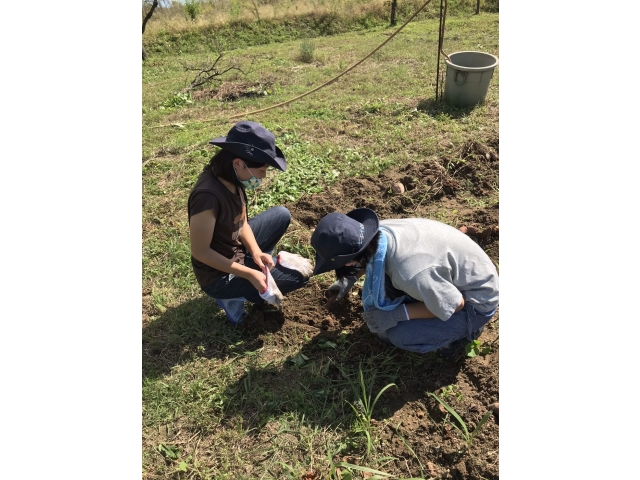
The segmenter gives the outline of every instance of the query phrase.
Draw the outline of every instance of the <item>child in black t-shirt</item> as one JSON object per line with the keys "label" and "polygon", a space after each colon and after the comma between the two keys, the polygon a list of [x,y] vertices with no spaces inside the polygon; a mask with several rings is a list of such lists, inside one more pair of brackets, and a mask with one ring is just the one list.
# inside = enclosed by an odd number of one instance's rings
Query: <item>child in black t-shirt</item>
{"label": "child in black t-shirt", "polygon": [[[310,261],[300,256],[282,252],[276,257],[272,256],[273,249],[286,231],[290,222],[290,212],[282,206],[274,207],[248,220],[246,207],[247,199],[245,190],[257,188],[265,177],[269,168],[286,171],[286,161],[283,153],[275,144],[275,136],[257,122],[243,121],[236,124],[225,137],[219,137],[209,142],[222,148],[211,160],[198,179],[189,197],[188,208],[192,262],[194,273],[203,291],[215,299],[232,323],[239,324],[245,316],[244,302],[249,301],[259,305],[267,302],[278,306],[281,295],[305,286],[313,269]],[[268,285],[270,277],[274,282]]]}

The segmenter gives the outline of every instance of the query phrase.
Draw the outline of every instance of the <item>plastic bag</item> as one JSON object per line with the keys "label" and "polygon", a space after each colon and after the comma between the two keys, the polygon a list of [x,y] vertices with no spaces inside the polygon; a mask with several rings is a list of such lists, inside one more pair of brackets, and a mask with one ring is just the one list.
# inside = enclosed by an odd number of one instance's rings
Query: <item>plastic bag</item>
{"label": "plastic bag", "polygon": [[263,267],[262,271],[266,278],[266,282],[267,286],[264,292],[260,293],[260,297],[270,304],[274,306],[279,310],[281,309],[282,299],[283,301],[283,296],[278,287],[271,274],[271,273],[267,267]]}

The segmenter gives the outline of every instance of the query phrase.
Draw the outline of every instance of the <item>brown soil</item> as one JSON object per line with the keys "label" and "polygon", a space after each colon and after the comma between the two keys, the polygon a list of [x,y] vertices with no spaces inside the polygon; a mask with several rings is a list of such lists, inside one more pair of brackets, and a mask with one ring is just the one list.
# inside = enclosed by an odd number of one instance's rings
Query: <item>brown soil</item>
{"label": "brown soil", "polygon": [[[425,355],[426,366],[405,372],[397,390],[388,389],[382,400],[392,413],[379,434],[388,455],[404,459],[414,473],[419,466],[405,443],[409,444],[421,460],[426,478],[498,479],[499,465],[498,461],[499,435],[496,404],[499,395],[498,368],[499,363],[498,318],[497,313],[478,340],[492,347],[491,353],[473,358],[459,357],[445,361],[436,354]],[[334,211],[347,212],[353,208],[366,207],[375,210],[381,219],[417,217],[436,219],[457,227],[467,226],[467,234],[480,244],[497,266],[499,247],[499,203],[488,204],[487,197],[497,198],[498,172],[498,140],[489,145],[472,142],[464,146],[456,158],[431,159],[373,176],[347,179],[333,185],[324,193],[305,197],[286,206],[296,221],[313,228],[324,215]],[[314,287],[295,291],[285,297],[282,313],[255,312],[243,327],[256,336],[278,331],[285,336],[306,331],[317,340],[323,338],[334,340],[345,330],[353,344],[350,352],[357,363],[357,358],[386,351],[392,352],[398,357],[414,355],[384,344],[368,331],[361,318],[360,288],[356,286],[348,298],[326,309],[326,289],[333,280],[329,278]],[[471,446],[467,445],[455,429],[443,421],[446,415],[435,400],[426,396],[427,391],[440,393],[439,388],[457,384],[457,390],[445,399],[458,412],[471,432],[486,412],[491,410],[495,412],[482,427]],[[399,182],[403,184],[405,193],[396,193],[391,187]],[[407,475],[407,471],[390,471],[386,471],[401,477]]]}

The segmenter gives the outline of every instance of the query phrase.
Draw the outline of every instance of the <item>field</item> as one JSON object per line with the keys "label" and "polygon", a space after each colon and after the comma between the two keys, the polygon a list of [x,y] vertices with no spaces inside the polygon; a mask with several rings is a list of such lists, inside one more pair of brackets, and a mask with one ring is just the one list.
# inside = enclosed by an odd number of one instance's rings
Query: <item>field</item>
{"label": "field", "polygon": [[[289,40],[260,45],[248,39],[246,47],[222,48],[213,35],[208,44],[171,43],[164,52],[156,45],[143,65],[142,226],[143,276],[142,307],[142,478],[237,479],[303,479],[407,478],[499,479],[499,426],[493,414],[473,433],[499,395],[499,313],[478,339],[490,352],[446,360],[437,354],[417,355],[384,345],[369,332],[360,317],[359,287],[341,304],[325,309],[325,290],[334,281],[330,273],[311,278],[308,287],[286,296],[282,313],[254,312],[240,328],[233,327],[210,299],[201,292],[191,271],[186,203],[191,186],[214,151],[206,142],[227,132],[238,119],[257,120],[273,132],[288,161],[288,171],[268,178],[250,200],[250,216],[274,205],[286,205],[294,221],[278,248],[315,258],[309,243],[311,231],[325,213],[369,206],[382,218],[423,217],[477,229],[473,236],[499,268],[499,155],[498,110],[499,68],[495,71],[484,105],[460,110],[435,100],[438,18],[422,18],[410,23],[384,47],[339,80],[288,105],[255,114],[245,114],[295,98],[335,77],[384,42],[407,18],[406,14],[395,27],[380,25],[336,35]],[[478,50],[498,55],[498,14],[465,12],[447,18],[444,51]],[[219,68],[234,67],[206,86],[185,92],[199,70],[211,65],[222,51]],[[391,187],[400,181],[406,192],[396,194]],[[433,392],[450,407],[438,403]]]}

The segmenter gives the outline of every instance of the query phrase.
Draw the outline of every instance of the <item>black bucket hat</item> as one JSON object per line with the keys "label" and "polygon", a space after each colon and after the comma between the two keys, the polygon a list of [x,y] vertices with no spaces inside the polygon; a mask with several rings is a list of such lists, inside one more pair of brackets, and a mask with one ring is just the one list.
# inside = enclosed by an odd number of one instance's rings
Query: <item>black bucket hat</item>
{"label": "black bucket hat", "polygon": [[313,275],[316,275],[340,268],[360,254],[367,246],[378,232],[379,222],[378,216],[373,210],[366,208],[358,208],[346,214],[336,212],[330,213],[321,219],[311,237],[311,244],[316,252],[316,263]]}
{"label": "black bucket hat", "polygon": [[283,153],[275,144],[275,137],[273,134],[258,123],[250,121],[241,121],[231,128],[226,137],[219,137],[212,140],[208,143],[218,146],[235,154],[242,159],[270,165],[282,171],[286,171],[286,161]]}

